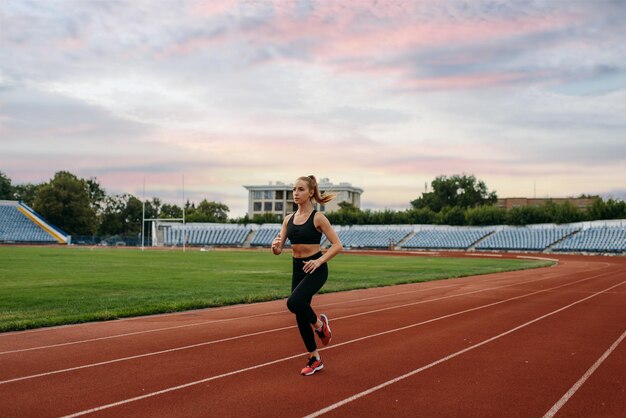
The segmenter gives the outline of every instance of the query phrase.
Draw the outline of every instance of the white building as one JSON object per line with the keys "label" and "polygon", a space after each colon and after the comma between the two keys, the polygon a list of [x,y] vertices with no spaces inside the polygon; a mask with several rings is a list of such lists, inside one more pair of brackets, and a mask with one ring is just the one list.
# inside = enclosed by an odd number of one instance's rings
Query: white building
{"label": "white building", "polygon": [[[243,185],[249,191],[248,204],[248,216],[251,217],[266,213],[278,214],[282,217],[297,210],[297,205],[293,203],[293,183],[288,184],[278,181],[274,184],[270,183],[267,185]],[[335,198],[331,201],[324,205],[319,205],[314,200],[314,207],[321,212],[332,212],[339,209],[339,203],[344,202],[350,203],[357,208],[360,208],[360,197],[364,190],[353,186],[349,183],[342,182],[337,185],[330,182],[328,178],[323,178],[318,181],[318,186],[322,194],[335,194]]]}

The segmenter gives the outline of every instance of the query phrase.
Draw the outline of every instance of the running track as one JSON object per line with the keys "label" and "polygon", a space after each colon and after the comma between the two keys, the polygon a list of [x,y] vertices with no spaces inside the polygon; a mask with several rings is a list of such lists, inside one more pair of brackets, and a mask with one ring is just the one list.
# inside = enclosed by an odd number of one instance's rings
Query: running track
{"label": "running track", "polygon": [[334,340],[322,352],[326,369],[307,378],[298,375],[307,360],[292,316],[286,309],[284,300],[264,303],[12,333],[0,334],[0,417],[114,416],[119,417],[199,416],[346,417],[415,416],[426,417],[626,417],[626,285],[626,258],[618,257],[549,256],[560,259],[557,267],[315,296],[316,312],[329,314]]}

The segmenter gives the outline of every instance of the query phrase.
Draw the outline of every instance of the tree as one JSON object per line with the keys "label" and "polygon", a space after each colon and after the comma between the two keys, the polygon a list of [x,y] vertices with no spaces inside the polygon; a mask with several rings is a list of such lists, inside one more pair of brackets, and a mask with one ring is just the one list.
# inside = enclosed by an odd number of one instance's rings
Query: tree
{"label": "tree", "polygon": [[90,235],[94,233],[96,228],[96,214],[91,205],[88,187],[85,181],[66,171],[61,171],[56,173],[49,183],[44,184],[38,189],[37,194],[33,202],[33,208],[42,215],[45,219],[69,234],[76,235]]}
{"label": "tree", "polygon": [[27,184],[15,185],[13,188],[13,195],[15,200],[19,200],[32,207],[36,196],[38,191],[42,184],[38,184],[26,183]]}
{"label": "tree", "polygon": [[565,202],[558,204],[552,201],[548,201],[543,207],[546,214],[547,219],[554,223],[561,224],[581,221],[585,220],[585,213],[579,210],[570,202]]}
{"label": "tree", "polygon": [[610,199],[604,201],[600,198],[595,200],[589,210],[589,215],[592,220],[613,219],[622,219],[626,218],[626,202],[620,200]]}
{"label": "tree", "polygon": [[13,191],[13,187],[11,184],[11,179],[7,177],[4,173],[0,171],[0,200],[14,200]]}
{"label": "tree", "polygon": [[465,210],[457,205],[453,207],[445,207],[438,215],[438,223],[445,225],[451,225],[460,226],[465,225]]}
{"label": "tree", "polygon": [[407,211],[407,224],[434,224],[436,220],[436,213],[429,208],[425,207],[420,209],[411,209]]}
{"label": "tree", "polygon": [[343,201],[338,204],[340,209],[336,211],[326,214],[327,217],[332,224],[341,225],[349,225],[362,224],[365,216],[364,212],[357,208],[352,204],[348,202]]}
{"label": "tree", "polygon": [[126,206],[126,202],[123,197],[119,195],[113,196],[106,196],[102,213],[100,216],[100,223],[98,229],[98,235],[110,236],[119,234],[123,229],[123,224],[122,213]]}
{"label": "tree", "polygon": [[227,205],[216,202],[210,202],[205,199],[196,207],[190,206],[187,218],[188,222],[210,222],[225,223],[228,219],[228,215],[229,209]]}
{"label": "tree", "polygon": [[468,225],[480,226],[495,225],[500,225],[504,223],[506,219],[506,211],[495,206],[491,205],[492,206],[480,206],[473,208],[468,208],[465,213],[466,223]]}
{"label": "tree", "polygon": [[164,204],[160,207],[159,215],[157,215],[161,218],[171,218],[173,219],[178,218],[178,219],[182,218],[183,213],[182,208],[181,208],[174,204],[166,204],[168,203]]}
{"label": "tree", "polygon": [[[256,224],[273,223],[281,223],[281,215],[269,212],[265,212],[267,213],[253,215],[252,221],[251,222]],[[245,224],[246,223],[250,223],[249,216],[246,222],[247,213],[243,220]]]}
{"label": "tree", "polygon": [[544,207],[524,206],[519,207],[514,207],[507,212],[507,224],[521,226],[529,224],[533,224],[548,223],[553,222]]}
{"label": "tree", "polygon": [[433,192],[424,192],[420,198],[411,201],[411,205],[416,209],[429,208],[435,212],[439,212],[446,207],[456,207],[467,208],[497,203],[497,196],[495,192],[489,193],[486,185],[483,181],[479,181],[472,175],[454,175],[448,178],[443,175],[433,180],[431,184]]}
{"label": "tree", "polygon": [[98,215],[101,214],[104,208],[106,196],[107,196],[105,191],[100,185],[97,180],[98,179],[94,177],[85,181],[89,195],[90,201],[91,206]]}
{"label": "tree", "polygon": [[[135,235],[140,233],[143,213],[143,203],[133,195],[127,194],[107,197],[101,219],[99,234],[107,236],[116,235]],[[150,217],[147,203],[146,208],[146,218]]]}
{"label": "tree", "polygon": [[161,200],[158,198],[153,197],[151,201],[147,201],[146,204],[146,218],[157,218],[160,216],[162,204]]}

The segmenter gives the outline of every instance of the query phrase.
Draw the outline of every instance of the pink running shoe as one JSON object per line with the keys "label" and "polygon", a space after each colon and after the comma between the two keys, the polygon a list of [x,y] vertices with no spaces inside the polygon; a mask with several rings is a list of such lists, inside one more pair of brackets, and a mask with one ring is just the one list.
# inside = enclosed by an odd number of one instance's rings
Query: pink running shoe
{"label": "pink running shoe", "polygon": [[323,363],[321,359],[322,358],[318,359],[314,357],[310,357],[306,366],[302,369],[301,374],[305,376],[313,375],[314,373],[323,369]]}
{"label": "pink running shoe", "polygon": [[325,314],[321,314],[320,319],[323,323],[321,330],[315,330],[318,335],[323,345],[326,346],[329,344],[332,337],[332,333],[330,328],[329,326],[329,322],[328,318]]}

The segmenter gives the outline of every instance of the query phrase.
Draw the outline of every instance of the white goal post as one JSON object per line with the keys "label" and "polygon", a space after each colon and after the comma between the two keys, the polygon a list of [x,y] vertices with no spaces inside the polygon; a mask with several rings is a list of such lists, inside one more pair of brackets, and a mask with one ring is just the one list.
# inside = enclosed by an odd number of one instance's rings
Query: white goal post
{"label": "white goal post", "polygon": [[145,218],[145,206],[146,202],[145,193],[145,176],[143,182],[142,212],[141,237],[141,250],[143,251],[145,247],[144,242],[145,228],[145,221],[151,222],[150,229],[152,237],[152,246],[158,246],[158,237],[157,230],[158,222],[173,222],[182,221],[183,227],[183,239],[182,241],[183,251],[184,253],[186,244],[185,211],[185,184],[184,175],[182,175],[182,218]]}

